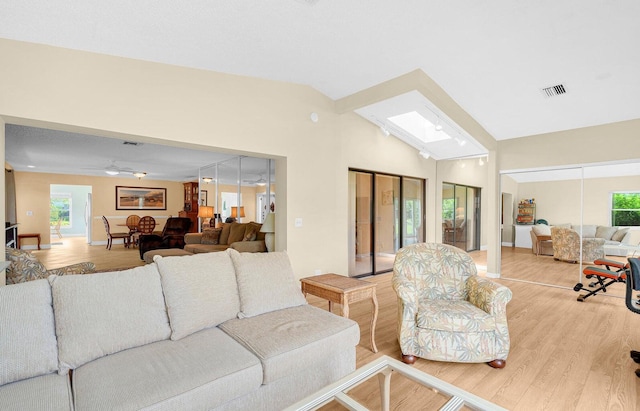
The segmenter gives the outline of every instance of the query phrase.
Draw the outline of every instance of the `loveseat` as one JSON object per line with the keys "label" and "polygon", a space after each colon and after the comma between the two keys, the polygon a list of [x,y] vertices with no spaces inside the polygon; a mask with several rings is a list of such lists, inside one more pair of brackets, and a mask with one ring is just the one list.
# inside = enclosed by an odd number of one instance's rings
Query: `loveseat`
{"label": "loveseat", "polygon": [[156,257],[154,263],[124,271],[78,275],[55,276],[0,288],[0,410],[201,410],[278,410],[339,379],[355,369],[355,351],[360,335],[357,323],[306,303],[285,252],[241,254],[229,249],[225,252],[198,254],[181,257]]}
{"label": "loveseat", "polygon": [[200,233],[189,233],[184,236],[185,243],[184,250],[194,253],[205,253],[217,251],[223,251],[230,247],[240,252],[266,252],[267,250],[265,243],[265,233],[260,232],[262,225],[256,222],[242,223],[234,222],[232,223],[222,223],[220,227],[216,228],[206,228]]}

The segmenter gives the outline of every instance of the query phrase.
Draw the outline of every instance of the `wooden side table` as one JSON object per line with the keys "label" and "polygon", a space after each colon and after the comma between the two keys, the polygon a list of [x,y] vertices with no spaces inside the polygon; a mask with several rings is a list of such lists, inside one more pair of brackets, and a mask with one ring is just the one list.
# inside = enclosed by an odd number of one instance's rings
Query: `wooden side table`
{"label": "wooden side table", "polygon": [[372,350],[374,353],[379,352],[375,343],[375,329],[378,313],[378,303],[376,295],[376,285],[375,283],[334,274],[324,274],[316,276],[303,278],[301,279],[302,291],[304,295],[311,294],[329,301],[329,311],[332,311],[334,303],[341,304],[341,315],[347,319],[349,316],[349,304],[367,299],[371,299],[372,303],[371,338]]}
{"label": "wooden side table", "polygon": [[25,233],[23,234],[18,234],[18,241],[17,248],[20,249],[21,247],[21,240],[25,238],[36,238],[37,240],[37,249],[39,250],[41,249],[40,244],[41,246],[41,237],[39,233]]}
{"label": "wooden side table", "polygon": [[538,256],[540,254],[540,250],[541,244],[543,241],[549,241],[551,240],[551,236],[549,235],[538,235],[537,238],[536,256]]}

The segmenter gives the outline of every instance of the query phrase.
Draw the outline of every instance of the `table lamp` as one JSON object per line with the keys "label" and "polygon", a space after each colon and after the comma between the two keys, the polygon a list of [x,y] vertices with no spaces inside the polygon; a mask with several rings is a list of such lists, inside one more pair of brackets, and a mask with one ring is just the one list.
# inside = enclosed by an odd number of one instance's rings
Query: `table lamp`
{"label": "table lamp", "polygon": [[238,207],[234,206],[232,206],[231,209],[231,217],[235,219],[244,217],[245,217],[244,206],[240,206],[240,213],[238,216]]}
{"label": "table lamp", "polygon": [[263,223],[261,227],[261,232],[265,233],[265,244],[268,252],[273,252],[275,249],[275,212],[267,214]]}
{"label": "table lamp", "polygon": [[203,205],[198,207],[198,218],[199,218],[203,219],[202,224],[202,225],[209,224],[210,219],[214,216],[214,207],[212,206],[205,206]]}

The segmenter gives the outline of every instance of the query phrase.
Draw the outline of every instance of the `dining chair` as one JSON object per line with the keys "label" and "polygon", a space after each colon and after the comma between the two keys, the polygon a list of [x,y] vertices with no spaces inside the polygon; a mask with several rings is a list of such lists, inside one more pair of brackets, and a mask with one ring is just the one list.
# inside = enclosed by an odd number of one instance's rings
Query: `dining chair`
{"label": "dining chair", "polygon": [[156,225],[156,222],[154,218],[150,216],[144,216],[140,218],[136,232],[132,234],[133,244],[139,244],[139,239],[141,235],[148,235],[152,234],[154,229]]}
{"label": "dining chair", "polygon": [[129,232],[118,232],[112,233],[110,230],[110,226],[108,221],[106,217],[102,216],[103,221],[107,235],[107,244],[106,248],[110,250],[112,245],[113,239],[123,239],[123,241],[125,248],[128,248],[129,246],[130,237]]}
{"label": "dining chair", "polygon": [[140,220],[140,216],[136,215],[130,215],[127,217],[126,224],[127,228],[128,226],[130,238],[130,243],[134,245],[135,247],[136,243],[132,240],[134,240],[133,236],[135,232],[137,232],[138,228],[138,224]]}

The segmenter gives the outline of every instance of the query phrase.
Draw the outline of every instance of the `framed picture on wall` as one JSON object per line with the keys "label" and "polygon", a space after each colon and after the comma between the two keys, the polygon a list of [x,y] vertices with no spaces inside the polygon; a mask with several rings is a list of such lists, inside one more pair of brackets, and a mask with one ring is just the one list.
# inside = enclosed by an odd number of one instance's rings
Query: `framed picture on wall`
{"label": "framed picture on wall", "polygon": [[125,186],[116,186],[116,210],[166,210],[166,188],[133,187]]}
{"label": "framed picture on wall", "polygon": [[205,190],[200,190],[201,200],[201,205],[207,206],[208,204],[208,192]]}

